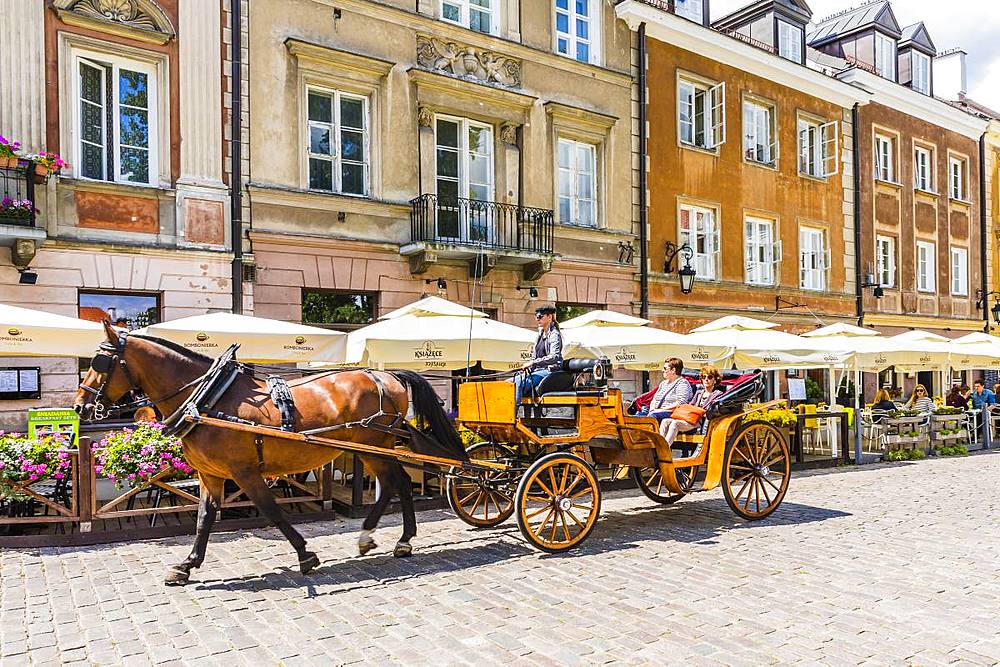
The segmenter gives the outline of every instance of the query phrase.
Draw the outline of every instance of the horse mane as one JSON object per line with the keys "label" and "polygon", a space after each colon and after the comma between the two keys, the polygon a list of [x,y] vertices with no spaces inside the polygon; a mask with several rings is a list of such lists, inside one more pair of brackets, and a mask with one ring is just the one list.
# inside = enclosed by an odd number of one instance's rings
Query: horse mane
{"label": "horse mane", "polygon": [[190,350],[177,343],[158,337],[142,334],[132,334],[129,336],[151,342],[166,348],[184,357],[189,360],[205,363],[210,363],[214,360],[207,356]]}

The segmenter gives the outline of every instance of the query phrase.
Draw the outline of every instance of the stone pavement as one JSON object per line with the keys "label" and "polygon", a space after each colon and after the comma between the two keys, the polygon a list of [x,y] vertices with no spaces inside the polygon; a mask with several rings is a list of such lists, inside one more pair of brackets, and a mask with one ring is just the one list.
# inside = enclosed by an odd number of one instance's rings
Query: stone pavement
{"label": "stone pavement", "polygon": [[526,547],[513,522],[493,531],[476,531],[443,512],[422,513],[414,558],[400,561],[387,553],[399,535],[398,516],[390,517],[376,535],[381,548],[364,559],[354,556],[358,520],[341,520],[302,526],[324,566],[306,578],[293,571],[294,553],[274,529],[214,535],[205,565],[187,588],[165,588],[160,582],[165,568],[188,553],[189,537],[96,547],[8,551],[0,554],[0,664],[215,664],[222,665],[431,664],[760,664],[775,663],[909,665],[1000,663],[1000,452],[961,458],[796,475],[783,505],[769,520],[753,524],[737,521],[718,492],[696,495],[670,507],[653,506],[635,491],[607,495],[601,523],[579,551],[547,556]]}

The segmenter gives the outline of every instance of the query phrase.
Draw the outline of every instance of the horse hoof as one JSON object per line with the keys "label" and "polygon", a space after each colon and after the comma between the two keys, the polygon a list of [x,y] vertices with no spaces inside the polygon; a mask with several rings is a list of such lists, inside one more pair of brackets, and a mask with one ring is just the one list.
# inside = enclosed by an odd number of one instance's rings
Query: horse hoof
{"label": "horse hoof", "polygon": [[378,545],[373,541],[363,543],[359,543],[358,545],[359,555],[364,556],[371,551],[375,549]]}
{"label": "horse hoof", "polygon": [[412,556],[412,545],[403,543],[398,543],[394,549],[393,553],[394,557],[401,558],[408,557]]}
{"label": "horse hoof", "polygon": [[306,557],[299,560],[300,573],[307,574],[320,565],[320,561],[317,555],[311,552],[306,552]]}
{"label": "horse hoof", "polygon": [[165,585],[170,586],[181,586],[185,585],[189,582],[190,574],[188,571],[178,567],[171,567],[166,574],[164,581]]}

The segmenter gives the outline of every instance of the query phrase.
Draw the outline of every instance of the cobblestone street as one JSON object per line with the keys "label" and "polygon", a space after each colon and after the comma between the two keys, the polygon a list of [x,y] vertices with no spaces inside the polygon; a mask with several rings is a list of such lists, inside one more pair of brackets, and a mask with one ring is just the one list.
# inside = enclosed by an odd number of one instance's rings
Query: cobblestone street
{"label": "cobblestone street", "polygon": [[566,555],[546,556],[527,547],[512,521],[495,531],[474,531],[445,512],[423,512],[412,560],[394,559],[390,553],[399,531],[399,516],[390,516],[375,536],[381,548],[363,559],[355,556],[359,520],[342,520],[301,526],[324,565],[307,578],[296,573],[292,549],[274,529],[213,535],[205,564],[187,588],[165,588],[160,582],[167,566],[187,555],[190,537],[97,547],[7,551],[0,556],[0,661],[3,665],[75,663],[266,665],[271,664],[597,664],[610,662],[745,665],[800,662],[834,664],[995,664],[1000,662],[1000,453],[961,458],[796,475],[782,508],[770,519],[753,525],[737,521],[718,492],[694,496],[670,507],[653,506],[635,491],[608,494],[601,523],[580,550]]}

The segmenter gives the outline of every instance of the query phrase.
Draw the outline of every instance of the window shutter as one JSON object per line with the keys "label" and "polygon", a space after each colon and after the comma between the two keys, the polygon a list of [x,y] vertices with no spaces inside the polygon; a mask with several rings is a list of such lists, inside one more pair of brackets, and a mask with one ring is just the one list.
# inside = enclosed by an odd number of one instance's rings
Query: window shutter
{"label": "window shutter", "polygon": [[828,177],[837,174],[839,170],[839,136],[838,127],[839,123],[836,121],[832,121],[819,127],[819,133],[822,144],[822,177]]}
{"label": "window shutter", "polygon": [[711,106],[711,136],[709,148],[714,148],[726,142],[725,87],[725,81],[710,88],[708,92]]}
{"label": "window shutter", "polygon": [[799,171],[803,173],[809,173],[808,164],[809,148],[808,143],[808,138],[809,126],[806,124],[800,121],[799,128]]}
{"label": "window shutter", "polygon": [[779,157],[780,145],[780,141],[776,138],[774,138],[771,143],[769,148],[770,152],[770,163],[775,164]]}
{"label": "window shutter", "polygon": [[783,259],[783,245],[780,239],[773,242],[773,254],[772,263],[781,263]]}

